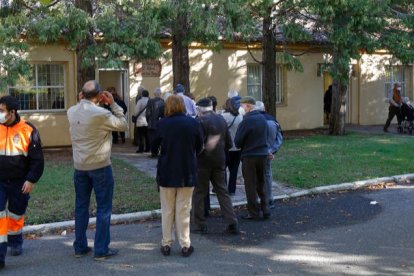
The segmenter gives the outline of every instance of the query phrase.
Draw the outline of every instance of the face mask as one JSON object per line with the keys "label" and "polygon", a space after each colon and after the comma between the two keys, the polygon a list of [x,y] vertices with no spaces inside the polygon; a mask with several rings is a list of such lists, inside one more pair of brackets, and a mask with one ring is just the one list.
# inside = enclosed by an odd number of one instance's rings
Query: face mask
{"label": "face mask", "polygon": [[246,112],[243,107],[240,106],[238,110],[239,114],[243,116],[245,116]]}
{"label": "face mask", "polygon": [[0,112],[0,124],[4,124],[7,120],[6,117],[6,113],[2,112],[1,114]]}
{"label": "face mask", "polygon": [[401,91],[401,87],[398,87],[397,90],[400,91]]}

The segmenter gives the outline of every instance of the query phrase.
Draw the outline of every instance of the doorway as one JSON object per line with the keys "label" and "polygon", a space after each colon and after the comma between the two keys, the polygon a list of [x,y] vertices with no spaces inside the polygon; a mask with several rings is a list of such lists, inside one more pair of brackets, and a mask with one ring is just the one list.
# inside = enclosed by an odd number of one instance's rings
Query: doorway
{"label": "doorway", "polygon": [[333,79],[331,75],[330,75],[328,71],[323,71],[323,96],[324,102],[323,119],[324,125],[328,125],[329,123],[329,113],[325,111],[326,107],[325,108],[326,102],[325,104],[326,99],[329,103],[329,97],[331,102],[332,98],[332,93],[330,96],[326,97],[328,95],[326,94],[328,90],[330,85],[332,85],[333,81]]}
{"label": "doorway", "polygon": [[[128,107],[128,113],[129,111],[129,104],[130,96],[129,98],[128,79],[127,69],[99,69],[98,74],[98,80],[103,90],[113,86],[116,90],[118,94],[124,101]],[[129,133],[126,131],[126,138],[129,138]],[[129,118],[129,116],[126,117]]]}

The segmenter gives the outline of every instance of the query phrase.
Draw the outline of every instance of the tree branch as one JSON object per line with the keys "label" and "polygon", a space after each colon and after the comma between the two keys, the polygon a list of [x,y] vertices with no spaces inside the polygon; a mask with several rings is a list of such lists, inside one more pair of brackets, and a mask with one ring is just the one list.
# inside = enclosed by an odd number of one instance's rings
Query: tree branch
{"label": "tree branch", "polygon": [[258,60],[259,59],[256,59],[254,55],[252,53],[250,47],[249,49],[249,44],[247,41],[245,44],[247,48],[248,52],[254,61],[262,65],[263,65],[263,62]]}

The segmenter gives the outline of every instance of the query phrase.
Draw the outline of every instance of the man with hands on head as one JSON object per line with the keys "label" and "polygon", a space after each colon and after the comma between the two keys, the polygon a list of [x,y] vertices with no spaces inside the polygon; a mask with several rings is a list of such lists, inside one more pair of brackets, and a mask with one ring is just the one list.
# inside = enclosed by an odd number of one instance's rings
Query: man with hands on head
{"label": "man with hands on head", "polygon": [[27,208],[30,195],[34,188],[34,184],[39,180],[43,173],[44,165],[44,160],[40,137],[36,128],[31,124],[20,118],[17,112],[19,108],[19,101],[15,98],[11,96],[4,96],[0,98],[0,269],[4,268],[5,264],[5,256],[7,252],[7,247],[10,246],[10,255],[15,256],[22,255],[22,248],[23,240],[22,231],[24,224],[24,215]]}
{"label": "man with hands on head", "polygon": [[[80,102],[68,109],[68,117],[73,151],[74,169],[74,183],[76,196],[75,209],[75,239],[74,243],[75,257],[79,258],[92,251],[87,242],[86,232],[89,221],[89,206],[91,193],[93,188],[96,197],[97,211],[96,230],[94,244],[94,254],[95,260],[103,260],[118,254],[117,250],[109,248],[110,238],[110,222],[112,210],[112,201],[114,185],[111,163],[112,131],[127,131],[127,122],[122,109],[114,100],[112,94],[106,91],[101,91],[98,81],[91,80],[85,83],[79,96]],[[109,105],[110,111],[98,105],[105,104]]]}

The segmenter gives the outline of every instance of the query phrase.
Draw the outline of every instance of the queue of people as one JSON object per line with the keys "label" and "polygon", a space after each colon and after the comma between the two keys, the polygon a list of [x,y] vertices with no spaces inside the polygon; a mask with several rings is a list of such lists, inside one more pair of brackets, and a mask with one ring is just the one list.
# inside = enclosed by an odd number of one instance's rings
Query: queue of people
{"label": "queue of people", "polygon": [[[203,98],[196,103],[184,93],[184,87],[178,84],[174,95],[168,94],[163,100],[160,89],[154,90],[154,98],[150,99],[148,91],[143,88],[134,111],[138,136],[138,151],[151,151],[151,157],[158,157],[156,180],[160,194],[162,221],[161,253],[166,256],[170,255],[173,240],[174,228],[184,257],[189,256],[195,251],[190,239],[190,228],[194,233],[207,234],[206,198],[208,198],[211,183],[217,196],[226,226],[223,232],[234,236],[240,233],[238,218],[234,212],[231,196],[235,191],[238,168],[241,160],[249,211],[242,219],[270,218],[269,205],[271,201],[268,181],[270,162],[273,156],[269,123],[274,118],[268,117],[252,97],[239,97],[237,91],[229,91],[223,114],[216,114],[217,101],[214,97]],[[125,114],[126,108],[113,87],[103,91],[97,81],[92,80],[85,83],[78,95],[78,103],[68,109],[69,129],[73,153],[75,200],[75,240],[73,244],[75,258],[80,258],[92,252],[95,260],[99,261],[118,255],[118,250],[111,248],[110,222],[112,211],[112,199],[115,186],[111,163],[111,146],[119,132],[123,143],[128,125]],[[10,251],[13,256],[22,254],[24,215],[31,192],[43,173],[44,162],[39,133],[33,125],[21,119],[17,112],[20,103],[14,97],[5,96],[0,99],[0,140],[6,154],[0,157],[0,269],[4,267],[7,247],[11,247]],[[89,206],[92,189],[95,193],[97,206],[95,235],[93,248],[88,244],[86,233],[89,222]],[[228,183],[226,172],[228,166],[230,173]],[[15,142],[17,134],[21,140]]]}

